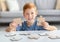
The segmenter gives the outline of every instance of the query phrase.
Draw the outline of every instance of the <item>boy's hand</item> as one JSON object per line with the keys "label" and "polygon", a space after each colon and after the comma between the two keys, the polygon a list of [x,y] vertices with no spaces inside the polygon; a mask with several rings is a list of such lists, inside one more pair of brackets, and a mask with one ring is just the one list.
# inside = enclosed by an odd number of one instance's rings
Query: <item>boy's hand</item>
{"label": "boy's hand", "polygon": [[38,23],[37,24],[38,26],[42,26],[42,22],[43,24],[45,22],[45,18],[44,18],[41,16],[37,18]]}
{"label": "boy's hand", "polygon": [[43,22],[41,23],[44,28],[48,27],[49,25],[49,23],[45,22]]}
{"label": "boy's hand", "polygon": [[21,18],[15,18],[17,19],[13,19],[13,22],[17,24],[18,25],[19,23],[20,27],[22,25],[22,21]]}
{"label": "boy's hand", "polygon": [[6,30],[7,32],[16,31],[17,24],[13,22],[11,23],[10,23],[8,28]]}
{"label": "boy's hand", "polygon": [[22,22],[20,18],[16,18],[18,19],[13,19],[13,20],[12,24],[11,22],[8,28],[5,30],[8,32],[12,31],[16,31],[16,27],[19,25],[17,24],[22,25]]}
{"label": "boy's hand", "polygon": [[39,26],[43,26],[44,28],[44,29],[52,31],[52,30],[56,30],[58,29],[54,26],[50,26],[45,20],[45,17],[44,19],[41,15],[38,19],[38,24]]}
{"label": "boy's hand", "polygon": [[45,18],[42,16],[41,16],[37,19],[41,22],[45,22]]}

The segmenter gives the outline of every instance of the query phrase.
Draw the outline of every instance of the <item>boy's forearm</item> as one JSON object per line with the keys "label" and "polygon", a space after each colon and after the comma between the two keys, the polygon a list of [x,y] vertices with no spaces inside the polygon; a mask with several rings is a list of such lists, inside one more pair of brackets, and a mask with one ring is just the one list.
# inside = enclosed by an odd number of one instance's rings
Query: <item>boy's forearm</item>
{"label": "boy's forearm", "polygon": [[50,27],[46,27],[45,29],[51,31],[56,30],[58,29],[54,26],[48,26]]}
{"label": "boy's forearm", "polygon": [[51,30],[56,30],[58,29],[54,26],[49,25],[47,22],[43,22],[42,24],[45,29],[48,30],[53,31]]}

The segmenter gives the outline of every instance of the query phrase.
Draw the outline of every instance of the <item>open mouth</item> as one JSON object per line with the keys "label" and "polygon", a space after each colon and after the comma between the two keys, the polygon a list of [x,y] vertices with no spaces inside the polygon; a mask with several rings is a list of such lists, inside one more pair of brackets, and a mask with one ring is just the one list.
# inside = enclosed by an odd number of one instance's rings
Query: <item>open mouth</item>
{"label": "open mouth", "polygon": [[32,18],[28,18],[28,20],[32,20]]}

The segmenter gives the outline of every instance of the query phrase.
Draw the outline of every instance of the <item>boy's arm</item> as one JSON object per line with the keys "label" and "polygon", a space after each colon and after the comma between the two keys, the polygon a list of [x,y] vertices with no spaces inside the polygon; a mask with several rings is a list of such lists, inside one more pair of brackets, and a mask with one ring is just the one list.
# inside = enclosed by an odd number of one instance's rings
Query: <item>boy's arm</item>
{"label": "boy's arm", "polygon": [[13,19],[12,23],[10,23],[8,28],[5,30],[8,32],[12,31],[16,31],[16,29],[19,23],[20,27],[22,24],[22,22],[20,18],[15,18],[17,19]]}
{"label": "boy's arm", "polygon": [[52,30],[56,30],[58,29],[54,26],[49,25],[45,20],[45,18],[44,18],[41,16],[38,18],[39,22],[38,24],[41,24],[39,25],[44,27],[44,29],[52,31]]}
{"label": "boy's arm", "polygon": [[51,31],[56,30],[58,29],[54,26],[49,25],[47,22],[42,22],[42,27],[43,25],[44,29]]}
{"label": "boy's arm", "polygon": [[10,23],[6,30],[7,32],[16,31],[17,24],[13,22],[11,23]]}

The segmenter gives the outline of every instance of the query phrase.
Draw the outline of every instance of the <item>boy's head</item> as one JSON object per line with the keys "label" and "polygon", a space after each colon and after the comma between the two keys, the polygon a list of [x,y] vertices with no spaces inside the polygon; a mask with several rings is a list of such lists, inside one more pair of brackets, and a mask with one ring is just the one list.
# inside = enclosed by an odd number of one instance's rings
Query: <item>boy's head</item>
{"label": "boy's head", "polygon": [[34,21],[36,16],[37,16],[37,11],[36,6],[32,3],[28,3],[24,5],[23,10],[23,12],[24,18],[27,20],[25,21],[32,22]]}

